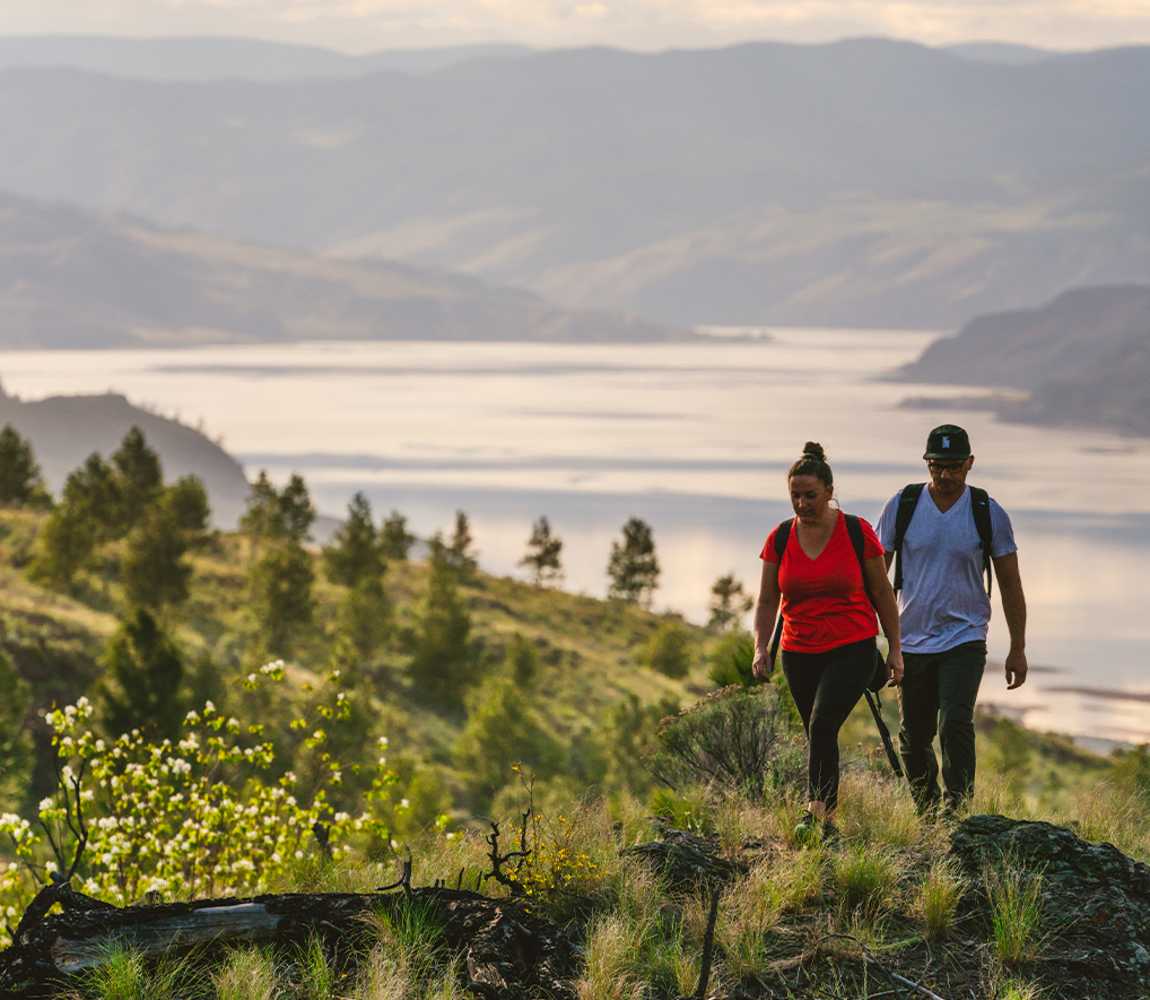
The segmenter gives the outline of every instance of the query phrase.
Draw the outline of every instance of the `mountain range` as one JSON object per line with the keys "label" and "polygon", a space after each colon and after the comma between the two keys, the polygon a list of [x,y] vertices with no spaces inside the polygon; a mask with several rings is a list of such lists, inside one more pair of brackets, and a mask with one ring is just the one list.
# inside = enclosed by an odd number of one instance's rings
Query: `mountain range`
{"label": "mountain range", "polygon": [[1150,48],[1072,54],[939,50],[908,43],[866,39],[823,45],[749,44],[714,50],[645,54],[606,49],[498,52],[410,72],[391,70],[265,82],[225,79],[186,82],[120,78],[56,66],[0,71],[0,124],[10,153],[0,161],[0,189],[212,232],[222,237],[344,257],[374,256],[470,274],[535,292],[567,307],[619,309],[669,323],[780,323],[954,327],[972,315],[1024,307],[1076,285],[1136,282],[1150,272],[1150,122],[1137,95],[1150,93]]}
{"label": "mountain range", "polygon": [[296,250],[250,245],[192,232],[163,229],[133,217],[105,215],[0,194],[0,348],[178,346],[196,343],[372,339],[581,341],[586,342],[658,340],[690,335],[646,321],[601,312],[558,308],[529,292],[493,287],[476,278],[439,273],[401,263],[332,260]]}

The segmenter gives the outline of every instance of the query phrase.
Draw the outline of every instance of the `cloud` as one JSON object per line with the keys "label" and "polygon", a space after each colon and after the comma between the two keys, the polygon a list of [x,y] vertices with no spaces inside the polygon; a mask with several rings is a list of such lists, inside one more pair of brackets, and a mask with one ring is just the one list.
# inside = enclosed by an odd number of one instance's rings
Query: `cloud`
{"label": "cloud", "polygon": [[687,47],[765,38],[818,41],[854,34],[886,34],[938,44],[978,38],[1069,48],[1150,42],[1150,0],[814,0],[300,0],[63,0],[2,0],[0,32],[99,32],[115,34],[248,34],[357,50],[511,39],[537,45],[606,44],[637,48]]}

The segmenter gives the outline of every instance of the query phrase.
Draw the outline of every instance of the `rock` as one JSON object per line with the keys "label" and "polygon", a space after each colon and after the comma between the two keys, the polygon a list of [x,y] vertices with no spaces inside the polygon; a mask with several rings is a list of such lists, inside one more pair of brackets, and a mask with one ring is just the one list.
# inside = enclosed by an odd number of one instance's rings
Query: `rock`
{"label": "rock", "polygon": [[729,883],[748,869],[745,864],[719,856],[717,838],[711,838],[672,828],[665,828],[661,840],[633,846],[622,851],[622,855],[643,858],[666,881],[669,888],[676,892],[698,888],[712,888]]}
{"label": "rock", "polygon": [[1062,996],[1121,998],[1144,998],[1150,995],[1150,867],[1128,857],[1112,845],[1085,842],[1068,829],[1043,822],[1019,821],[996,815],[976,815],[964,820],[952,834],[951,848],[975,883],[978,907],[987,908],[982,878],[987,866],[1007,856],[1042,876],[1043,932],[1050,935],[1036,960],[1043,979],[1057,985]]}

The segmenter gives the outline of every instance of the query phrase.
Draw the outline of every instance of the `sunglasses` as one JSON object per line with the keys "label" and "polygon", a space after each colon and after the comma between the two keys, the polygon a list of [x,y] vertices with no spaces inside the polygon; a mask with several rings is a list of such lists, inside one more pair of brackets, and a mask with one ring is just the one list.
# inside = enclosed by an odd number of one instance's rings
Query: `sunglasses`
{"label": "sunglasses", "polygon": [[928,468],[931,473],[955,473],[961,471],[965,465],[965,460],[960,461],[944,462],[931,460],[927,462]]}

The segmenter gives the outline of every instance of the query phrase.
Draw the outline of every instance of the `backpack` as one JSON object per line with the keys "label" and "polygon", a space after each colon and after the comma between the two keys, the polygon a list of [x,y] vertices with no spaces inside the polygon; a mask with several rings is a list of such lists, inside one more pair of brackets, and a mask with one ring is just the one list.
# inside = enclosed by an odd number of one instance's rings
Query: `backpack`
{"label": "backpack", "polygon": [[[873,601],[866,579],[863,532],[857,516],[844,513],[845,525],[860,568],[864,589],[873,607]],[[774,545],[776,556],[776,565],[780,567],[794,519],[789,519],[780,523],[776,529]],[[876,650],[875,659],[875,670],[869,686],[870,690],[877,691],[887,683],[889,676],[884,658]],[[783,626],[783,616],[780,608],[769,652],[771,669],[773,668],[780,644]]]}
{"label": "backpack", "polygon": [[[905,536],[920,497],[925,487],[925,482],[906,485],[900,493],[896,514],[893,546],[895,572],[893,589],[897,592],[903,588],[903,578],[901,551]],[[979,536],[984,571],[987,581],[987,596],[992,593],[993,571],[991,556],[993,535],[990,511],[990,498],[985,490],[970,486],[972,516]]]}

